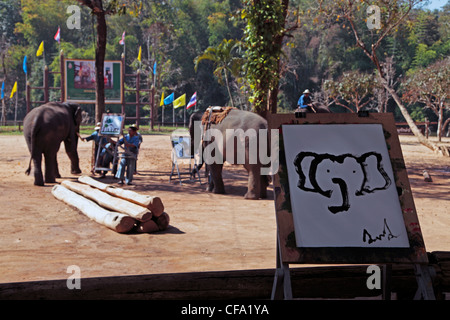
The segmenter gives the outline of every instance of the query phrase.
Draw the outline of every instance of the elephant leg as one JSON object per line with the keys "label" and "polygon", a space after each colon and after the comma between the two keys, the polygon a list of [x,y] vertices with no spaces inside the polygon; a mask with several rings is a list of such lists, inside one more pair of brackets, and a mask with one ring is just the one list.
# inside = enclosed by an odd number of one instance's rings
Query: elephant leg
{"label": "elephant leg", "polygon": [[73,174],[77,174],[81,173],[81,169],[79,167],[79,158],[77,150],[77,144],[72,142],[74,140],[72,139],[77,139],[76,136],[75,138],[66,140],[64,141],[66,153],[68,156],[71,162],[71,173]]}
{"label": "elephant leg", "polygon": [[267,188],[269,184],[269,176],[265,175],[260,175],[260,198],[265,199],[267,198]]}
{"label": "elephant leg", "polygon": [[244,166],[247,171],[249,175],[248,180],[248,188],[247,192],[244,197],[245,199],[249,199],[256,200],[260,198],[261,194],[261,176],[260,167],[259,165],[251,164],[249,164],[244,165]]}
{"label": "elephant leg", "polygon": [[56,153],[54,158],[55,168],[55,177],[57,178],[61,178],[61,176],[59,170],[57,159],[57,155]]}
{"label": "elephant leg", "polygon": [[44,153],[45,163],[45,182],[48,183],[55,183],[56,181],[57,166],[56,157],[56,153],[52,151],[53,152],[46,152]]}
{"label": "elephant leg", "polygon": [[213,184],[213,188],[212,191],[217,194],[223,194],[225,193],[224,182],[223,184],[222,174],[223,164],[211,164],[213,165],[209,165],[209,169],[211,176]]}
{"label": "elephant leg", "polygon": [[40,186],[44,186],[44,181],[42,171],[42,153],[38,152],[35,152],[33,156],[34,174],[34,185]]}

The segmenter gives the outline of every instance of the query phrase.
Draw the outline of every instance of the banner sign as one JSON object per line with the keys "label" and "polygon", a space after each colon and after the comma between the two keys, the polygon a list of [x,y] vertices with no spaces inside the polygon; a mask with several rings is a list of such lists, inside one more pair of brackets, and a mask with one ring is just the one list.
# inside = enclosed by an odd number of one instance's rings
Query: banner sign
{"label": "banner sign", "polygon": [[[96,94],[95,87],[96,83],[95,64],[95,60],[65,59],[65,101],[76,103],[96,103]],[[121,61],[105,61],[104,66],[105,101],[108,104],[118,104],[122,103],[122,70]]]}

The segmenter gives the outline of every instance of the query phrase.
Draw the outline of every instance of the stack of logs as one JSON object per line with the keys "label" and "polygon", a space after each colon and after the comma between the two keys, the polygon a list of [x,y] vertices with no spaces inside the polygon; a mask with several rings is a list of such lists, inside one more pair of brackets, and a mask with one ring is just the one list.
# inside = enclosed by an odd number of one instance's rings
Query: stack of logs
{"label": "stack of logs", "polygon": [[119,188],[99,182],[87,176],[80,176],[77,182],[65,180],[59,185],[55,185],[52,190],[52,194],[58,199],[76,208],[91,219],[119,233],[126,233],[134,230],[141,233],[149,233],[164,230],[169,226],[169,215],[164,211],[164,207],[160,198],[140,194],[136,192]]}

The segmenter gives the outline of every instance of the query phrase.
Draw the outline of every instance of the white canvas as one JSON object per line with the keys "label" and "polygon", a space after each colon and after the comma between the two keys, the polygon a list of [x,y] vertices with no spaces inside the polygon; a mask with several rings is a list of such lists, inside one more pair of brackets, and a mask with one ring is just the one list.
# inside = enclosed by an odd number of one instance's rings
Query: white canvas
{"label": "white canvas", "polygon": [[409,243],[397,192],[392,168],[381,124],[338,124],[336,125],[283,125],[282,128],[296,240],[298,247],[374,247],[407,248]]}

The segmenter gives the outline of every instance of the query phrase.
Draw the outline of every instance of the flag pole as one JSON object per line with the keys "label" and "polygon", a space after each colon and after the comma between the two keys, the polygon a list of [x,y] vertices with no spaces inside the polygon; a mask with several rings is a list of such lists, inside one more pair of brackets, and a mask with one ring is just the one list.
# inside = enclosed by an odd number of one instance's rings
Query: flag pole
{"label": "flag pole", "polygon": [[15,108],[15,112],[14,125],[17,126],[17,116],[18,100],[18,95],[19,91],[18,88],[15,94],[16,94]]}

